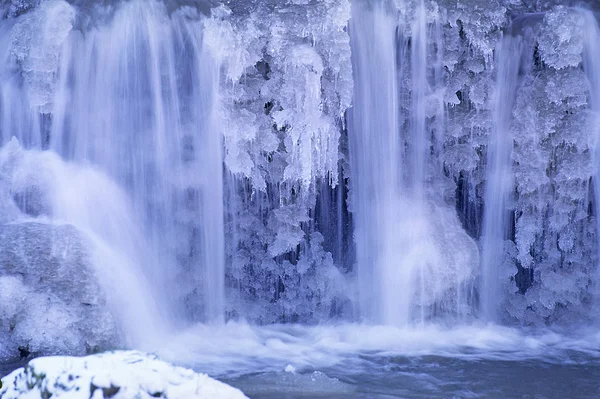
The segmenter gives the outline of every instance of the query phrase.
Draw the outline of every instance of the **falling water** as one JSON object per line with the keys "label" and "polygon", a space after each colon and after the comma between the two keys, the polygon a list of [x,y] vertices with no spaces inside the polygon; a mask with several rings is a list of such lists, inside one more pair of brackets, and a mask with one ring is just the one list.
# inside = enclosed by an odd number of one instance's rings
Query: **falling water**
{"label": "falling water", "polygon": [[353,107],[350,111],[349,135],[352,166],[354,178],[352,189],[355,220],[355,233],[362,313],[376,322],[389,323],[398,318],[402,322],[407,322],[409,297],[401,275],[395,272],[395,261],[402,256],[394,241],[395,222],[391,216],[399,204],[399,189],[402,159],[401,158],[397,99],[398,93],[396,63],[396,19],[394,13],[381,2],[369,6],[354,2],[350,28],[353,52],[353,66],[355,77],[355,90]]}
{"label": "falling water", "polygon": [[522,54],[522,38],[508,35],[500,40],[496,53],[497,71],[495,93],[495,102],[493,116],[494,127],[489,141],[486,161],[487,165],[485,184],[482,241],[482,273],[480,295],[482,317],[490,321],[495,321],[502,296],[501,287],[501,272],[504,255],[504,241],[508,238],[510,223],[510,214],[508,213],[513,187],[511,160],[513,142],[511,130],[512,112],[519,83],[519,70]]}
{"label": "falling water", "polygon": [[408,142],[410,162],[409,176],[410,184],[415,201],[422,201],[424,196],[425,172],[429,144],[426,129],[426,113],[428,84],[427,77],[427,32],[426,9],[421,1],[416,9],[412,27],[411,50],[411,99],[412,105],[410,123],[410,132]]}
{"label": "falling water", "polygon": [[[218,101],[219,65],[203,44],[203,17],[195,8],[183,7],[168,13],[164,4],[154,1],[123,2],[114,7],[93,7],[76,11],[67,2],[51,0],[16,21],[4,21],[0,28],[1,65],[0,70],[0,137],[4,143],[14,135],[25,148],[48,149],[71,163],[89,165],[106,175],[124,192],[117,203],[111,193],[100,188],[93,191],[94,201],[73,201],[83,193],[65,186],[61,202],[74,206],[67,221],[101,240],[107,249],[129,260],[121,266],[131,269],[131,279],[139,271],[148,282],[152,296],[169,310],[169,321],[183,320],[182,304],[204,321],[222,321],[224,316],[224,245],[222,151],[221,134],[215,122],[215,105]],[[96,268],[110,268],[111,256],[98,258]],[[108,218],[96,208],[100,203],[107,214],[114,208],[114,217]],[[124,293],[116,292],[122,301],[130,301]],[[22,79],[16,65],[23,67]]]}
{"label": "falling water", "polygon": [[[428,104],[436,98],[436,77],[429,79],[430,29],[423,3],[416,8],[414,21],[408,25],[401,22],[399,11],[386,2],[373,2],[369,4],[354,4],[351,28],[355,89],[353,107],[349,112],[349,138],[352,173],[351,203],[354,217],[361,309],[364,318],[378,323],[403,326],[416,322],[423,323],[432,318],[449,314],[453,317],[465,311],[465,296],[461,294],[464,282],[470,279],[478,258],[476,245],[462,230],[453,208],[436,194],[431,198],[428,180],[431,161],[430,153],[432,144],[428,126],[432,117],[439,121],[443,116],[444,106],[435,107],[439,115],[428,115]],[[410,46],[405,33],[411,31]]]}
{"label": "falling water", "polygon": [[[584,69],[590,84],[590,106],[592,111],[589,134],[592,151],[592,160],[593,164],[595,181],[594,186],[596,225],[596,229],[598,240],[598,259],[600,259],[600,216],[600,184],[598,183],[600,179],[600,28],[594,14],[588,11],[583,11],[584,19],[584,50],[583,57]],[[600,266],[597,266],[596,276],[600,275]],[[596,286],[596,295],[599,296],[600,289]],[[600,301],[596,300],[596,307]]]}
{"label": "falling water", "polygon": [[[85,235],[85,241],[91,246],[86,250],[101,286],[106,290],[108,305],[119,323],[125,343],[140,348],[151,349],[167,331],[166,322],[169,318],[163,311],[163,306],[152,292],[152,287],[143,268],[149,260],[145,255],[148,245],[139,228],[139,221],[131,208],[130,202],[123,190],[103,172],[93,167],[66,162],[52,151],[24,150],[14,138],[0,150],[0,164],[4,170],[2,181],[12,193],[21,197],[20,209],[40,214],[34,222],[72,225]],[[13,223],[31,223],[25,215]]]}
{"label": "falling water", "polygon": [[[411,81],[411,101],[408,139],[407,143],[408,153],[408,186],[412,200],[411,207],[417,217],[412,224],[405,227],[416,232],[411,238],[413,248],[427,248],[422,244],[420,234],[429,234],[429,226],[426,218],[425,195],[425,184],[428,155],[430,145],[426,128],[427,120],[426,110],[427,104],[427,98],[430,89],[427,77],[428,35],[427,12],[421,0],[416,7],[414,19],[412,23],[412,32],[410,49]],[[423,254],[417,254],[418,258],[411,260],[411,267],[416,267],[419,273],[418,280],[419,296],[421,300],[427,296],[426,287],[428,276],[427,268],[422,266],[428,261]],[[425,306],[420,305],[420,323],[425,321]]]}

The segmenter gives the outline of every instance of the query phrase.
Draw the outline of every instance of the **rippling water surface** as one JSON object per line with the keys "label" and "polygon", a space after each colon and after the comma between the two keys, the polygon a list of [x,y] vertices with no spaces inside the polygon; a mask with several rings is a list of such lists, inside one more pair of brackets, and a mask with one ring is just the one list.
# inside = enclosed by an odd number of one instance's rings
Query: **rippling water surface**
{"label": "rippling water surface", "polygon": [[[407,329],[350,324],[331,326],[276,325],[259,327],[240,323],[231,323],[221,326],[198,326],[171,337],[157,353],[161,358],[206,373],[243,390],[252,399],[345,398],[567,398],[600,398],[600,332],[591,330],[570,334],[546,330],[526,330],[488,325],[476,325],[450,329],[434,326]],[[0,374],[5,374],[22,365],[16,363],[0,365]]]}
{"label": "rippling water surface", "polygon": [[256,327],[243,324],[229,324],[222,327],[199,326],[176,337],[159,353],[164,357],[210,374],[242,390],[251,398],[537,398],[600,398],[600,334],[593,331],[582,331],[577,335],[548,331],[519,330],[491,325],[446,329],[434,326],[410,329],[357,325],[319,326],[278,326]]}

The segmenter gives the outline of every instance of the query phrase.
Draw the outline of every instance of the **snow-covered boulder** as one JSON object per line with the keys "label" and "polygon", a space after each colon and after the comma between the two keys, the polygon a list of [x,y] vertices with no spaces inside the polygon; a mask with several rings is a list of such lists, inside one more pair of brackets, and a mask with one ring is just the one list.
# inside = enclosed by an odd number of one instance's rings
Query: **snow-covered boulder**
{"label": "snow-covered boulder", "polygon": [[247,398],[241,391],[209,377],[181,367],[177,367],[162,361],[153,356],[134,351],[118,351],[83,357],[43,357],[30,361],[28,365],[15,371],[2,379],[1,399],[25,398],[30,399],[44,398],[63,399],[99,399],[103,398],[122,399],[145,399],[149,398],[190,399],[210,398],[231,399]]}

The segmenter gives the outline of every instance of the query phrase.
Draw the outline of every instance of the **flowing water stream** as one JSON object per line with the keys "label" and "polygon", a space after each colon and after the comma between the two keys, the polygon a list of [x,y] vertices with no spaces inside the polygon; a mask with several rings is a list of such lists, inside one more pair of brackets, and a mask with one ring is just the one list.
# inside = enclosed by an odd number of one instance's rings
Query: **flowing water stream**
{"label": "flowing water stream", "polygon": [[[255,398],[594,397],[600,395],[600,338],[591,326],[597,324],[600,171],[600,28],[593,12],[577,8],[518,9],[522,17],[482,12],[481,21],[449,2],[379,0],[311,2],[202,2],[142,0],[99,2],[48,0],[29,8],[0,5],[0,169],[0,229],[73,227],[80,239],[60,237],[43,254],[41,241],[31,244],[43,260],[76,279],[83,268],[92,270],[105,296],[93,303],[74,298],[82,308],[107,306],[115,320],[119,346],[142,349],[221,378]],[[30,269],[6,277],[16,259],[28,263],[28,238],[0,244],[0,300],[21,289]],[[0,304],[0,339],[39,330],[34,321],[18,319],[26,311]],[[63,344],[39,346],[39,352],[69,352]],[[73,261],[70,250],[81,247],[83,255]],[[85,335],[75,342],[78,348],[89,344]]]}

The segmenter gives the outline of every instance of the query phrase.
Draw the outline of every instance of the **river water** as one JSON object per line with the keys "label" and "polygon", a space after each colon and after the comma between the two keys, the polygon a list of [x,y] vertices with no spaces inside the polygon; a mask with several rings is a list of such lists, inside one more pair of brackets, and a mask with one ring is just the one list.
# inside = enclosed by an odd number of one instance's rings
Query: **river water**
{"label": "river water", "polygon": [[475,398],[591,398],[600,396],[600,334],[591,330],[572,334],[557,331],[516,329],[489,324],[447,328],[440,326],[430,326],[422,328],[400,328],[351,324],[331,326],[289,326],[278,325],[258,327],[235,323],[220,327],[199,326],[182,334],[160,351],[160,355],[216,377],[242,390],[251,398]]}

